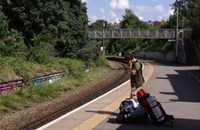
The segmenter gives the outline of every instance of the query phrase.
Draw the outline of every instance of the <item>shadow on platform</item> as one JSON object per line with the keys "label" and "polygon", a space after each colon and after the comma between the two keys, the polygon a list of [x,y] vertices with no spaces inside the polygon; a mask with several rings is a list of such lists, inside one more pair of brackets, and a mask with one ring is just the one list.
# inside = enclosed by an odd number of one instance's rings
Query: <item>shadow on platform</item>
{"label": "shadow on platform", "polygon": [[138,124],[122,123],[118,123],[115,118],[109,118],[107,122],[110,123],[119,124],[120,126],[116,129],[114,130],[199,130],[200,128],[200,124],[199,126],[200,120],[186,119],[175,119],[173,122],[174,126],[172,127],[167,124],[157,125],[156,125],[149,121],[148,123],[142,124]]}
{"label": "shadow on platform", "polygon": [[[200,85],[198,81],[193,77],[189,74],[186,72],[188,71],[192,71],[191,70],[187,70],[187,71],[183,70],[174,70],[178,73],[176,74],[167,74],[167,78],[165,77],[156,77],[158,81],[159,79],[161,83],[163,79],[164,80],[169,80],[174,90],[174,93],[170,92],[160,92],[160,94],[172,95],[176,95],[178,98],[178,100],[174,99],[170,99],[170,101],[174,101],[189,102],[200,102]],[[195,75],[199,76],[197,75],[199,74],[200,76],[200,70],[199,73]],[[195,72],[197,73],[196,70]],[[183,80],[184,79],[186,80]]]}

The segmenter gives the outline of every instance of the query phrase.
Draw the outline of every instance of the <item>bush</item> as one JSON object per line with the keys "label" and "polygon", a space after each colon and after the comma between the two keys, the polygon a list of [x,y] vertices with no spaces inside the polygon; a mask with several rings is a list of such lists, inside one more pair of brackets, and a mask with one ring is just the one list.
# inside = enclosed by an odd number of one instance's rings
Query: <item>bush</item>
{"label": "bush", "polygon": [[109,66],[109,64],[107,60],[105,59],[105,55],[103,54],[101,54],[97,60],[96,59],[95,64],[97,67],[102,66]]}

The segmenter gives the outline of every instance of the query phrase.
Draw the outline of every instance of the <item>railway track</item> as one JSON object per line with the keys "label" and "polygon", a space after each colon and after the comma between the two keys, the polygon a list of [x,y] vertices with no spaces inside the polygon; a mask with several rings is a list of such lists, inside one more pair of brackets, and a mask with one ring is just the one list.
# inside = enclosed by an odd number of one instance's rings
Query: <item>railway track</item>
{"label": "railway track", "polygon": [[[29,122],[26,126],[22,127],[22,130],[33,130],[40,127],[41,126],[63,115],[69,112],[86,103],[109,91],[121,84],[129,79],[129,75],[127,71],[126,64],[125,64],[123,59],[119,58],[109,58],[107,59],[113,62],[118,62],[120,67],[119,67],[122,72],[115,80],[116,81],[109,82],[105,86],[105,84],[101,86],[96,89],[91,90],[90,93],[87,94],[83,96],[78,97],[78,99],[73,102],[70,103],[63,108],[56,110],[52,113],[51,114],[46,116],[41,119],[41,118],[34,122],[30,123]],[[88,91],[87,89],[86,91]]]}

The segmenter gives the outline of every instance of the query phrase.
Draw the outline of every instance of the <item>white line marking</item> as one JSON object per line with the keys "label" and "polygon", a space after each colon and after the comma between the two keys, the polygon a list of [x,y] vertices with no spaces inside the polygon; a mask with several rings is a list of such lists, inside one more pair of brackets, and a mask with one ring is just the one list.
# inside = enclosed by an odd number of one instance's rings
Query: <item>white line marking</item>
{"label": "white line marking", "polygon": [[130,82],[128,79],[127,81],[123,83],[117,87],[104,94],[93,100],[77,108],[73,110],[58,118],[40,127],[35,130],[42,130],[52,125],[61,120],[74,113],[90,104],[100,99],[101,98],[102,98],[107,95],[123,86],[129,82]]}
{"label": "white line marking", "polygon": [[128,79],[127,81],[123,83],[117,87],[104,94],[93,100],[75,109],[60,117],[46,124],[41,127],[40,127],[37,129],[35,130],[42,130],[52,125],[61,120],[74,113],[88,105],[92,103],[105,96],[118,89],[130,81]]}

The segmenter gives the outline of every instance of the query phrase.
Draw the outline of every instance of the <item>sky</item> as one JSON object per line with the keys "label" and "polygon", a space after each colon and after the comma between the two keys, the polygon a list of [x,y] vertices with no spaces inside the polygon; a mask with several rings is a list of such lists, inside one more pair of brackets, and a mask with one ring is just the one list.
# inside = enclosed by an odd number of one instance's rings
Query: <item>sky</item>
{"label": "sky", "polygon": [[122,20],[123,20],[123,16],[125,13],[125,9],[131,9],[138,18],[143,21],[157,21],[168,20],[170,14],[173,14],[173,10],[172,10],[170,5],[174,3],[176,1],[174,0],[82,0],[82,2],[86,2],[87,12],[90,24],[91,23],[92,23],[99,19],[103,19],[111,23],[118,22]]}

